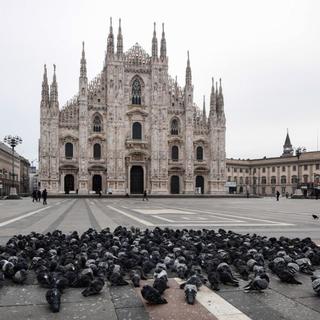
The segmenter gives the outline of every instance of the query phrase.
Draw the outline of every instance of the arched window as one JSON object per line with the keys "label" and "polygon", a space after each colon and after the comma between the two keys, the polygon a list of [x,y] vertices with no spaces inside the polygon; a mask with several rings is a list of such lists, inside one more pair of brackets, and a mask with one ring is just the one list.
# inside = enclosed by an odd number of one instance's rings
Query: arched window
{"label": "arched window", "polygon": [[276,177],[275,176],[271,176],[271,184],[276,184]]}
{"label": "arched window", "polygon": [[93,124],[93,131],[96,132],[101,132],[102,130],[102,126],[101,119],[98,115],[94,117]]}
{"label": "arched window", "polygon": [[286,176],[282,175],[284,176],[281,176],[281,184],[286,184]]}
{"label": "arched window", "polygon": [[298,180],[296,175],[293,175],[291,179],[291,183],[293,184],[298,183]]}
{"label": "arched window", "polygon": [[261,184],[266,184],[267,182],[267,180],[265,176],[264,175],[261,179]]}
{"label": "arched window", "polygon": [[93,151],[93,155],[94,159],[99,160],[97,159],[101,159],[101,145],[99,143],[95,143],[97,144],[94,144]]}
{"label": "arched window", "polygon": [[135,79],[132,84],[132,104],[141,105],[141,85],[139,80],[137,79]]}
{"label": "arched window", "polygon": [[178,135],[179,133],[179,124],[177,119],[173,119],[171,122],[171,135]]}
{"label": "arched window", "polygon": [[203,148],[200,146],[198,146],[196,150],[196,158],[198,161],[201,160],[199,161],[203,160]]}
{"label": "arched window", "polygon": [[171,155],[172,160],[174,161],[178,161],[179,159],[179,150],[177,146],[172,146]]}
{"label": "arched window", "polygon": [[65,144],[65,158],[70,159],[74,158],[73,157],[73,144],[69,142]]}
{"label": "arched window", "polygon": [[132,138],[135,139],[142,139],[142,128],[140,123],[138,122],[134,122],[132,128]]}

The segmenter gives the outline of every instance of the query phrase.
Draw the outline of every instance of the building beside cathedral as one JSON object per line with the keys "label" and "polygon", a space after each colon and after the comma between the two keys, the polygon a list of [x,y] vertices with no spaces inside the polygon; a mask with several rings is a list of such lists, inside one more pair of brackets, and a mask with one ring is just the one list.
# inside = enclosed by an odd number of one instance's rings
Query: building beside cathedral
{"label": "building beside cathedral", "polygon": [[50,193],[75,192],[83,193],[112,191],[113,194],[139,194],[146,190],[152,194],[193,194],[197,191],[206,194],[225,194],[226,170],[225,136],[226,124],[222,87],[212,80],[209,112],[207,117],[204,100],[202,112],[194,102],[193,96],[194,90],[190,61],[188,52],[185,81],[182,87],[168,73],[168,59],[165,34],[163,24],[159,52],[155,25],[151,45],[150,55],[137,43],[124,52],[123,39],[120,21],[116,41],[111,20],[103,69],[92,82],[88,82],[84,43],[80,65],[79,89],[74,98],[59,109],[58,90],[55,65],[52,83],[49,88],[45,65],[42,85],[39,151],[39,177],[42,189],[46,188]]}
{"label": "building beside cathedral", "polygon": [[303,152],[300,154],[295,154],[290,140],[289,133],[287,133],[283,147],[283,153],[278,157],[265,157],[258,159],[226,159],[227,175],[227,180],[226,185],[231,193],[247,193],[263,196],[274,196],[278,190],[284,196],[294,194],[299,188],[304,196],[320,196],[320,151]]}

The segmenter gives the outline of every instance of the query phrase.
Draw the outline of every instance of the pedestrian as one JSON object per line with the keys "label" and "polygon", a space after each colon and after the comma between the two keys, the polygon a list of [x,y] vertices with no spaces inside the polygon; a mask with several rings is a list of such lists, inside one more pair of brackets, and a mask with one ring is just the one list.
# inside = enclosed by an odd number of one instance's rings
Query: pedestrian
{"label": "pedestrian", "polygon": [[143,202],[144,200],[148,201],[147,191],[145,190],[144,189],[143,198]]}
{"label": "pedestrian", "polygon": [[47,205],[47,191],[45,188],[42,193],[43,203],[43,205]]}
{"label": "pedestrian", "polygon": [[278,190],[276,193],[276,197],[277,201],[279,201],[280,193]]}
{"label": "pedestrian", "polygon": [[37,202],[40,202],[41,200],[41,192],[39,189],[37,192]]}
{"label": "pedestrian", "polygon": [[247,191],[246,196],[247,194],[247,198],[249,198],[249,191]]}
{"label": "pedestrian", "polygon": [[37,191],[34,189],[32,193],[32,202],[36,201],[37,203]]}
{"label": "pedestrian", "polygon": [[287,200],[289,197],[289,193],[287,191],[286,194],[285,193]]}
{"label": "pedestrian", "polygon": [[102,195],[100,188],[98,191],[99,197],[103,196]]}

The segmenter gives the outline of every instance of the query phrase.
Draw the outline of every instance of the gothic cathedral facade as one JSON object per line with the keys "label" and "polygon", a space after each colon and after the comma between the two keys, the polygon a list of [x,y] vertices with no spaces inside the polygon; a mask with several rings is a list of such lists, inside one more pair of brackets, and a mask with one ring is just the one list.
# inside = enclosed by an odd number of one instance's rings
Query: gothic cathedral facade
{"label": "gothic cathedral facade", "polygon": [[168,73],[168,61],[165,34],[163,27],[159,53],[155,28],[153,34],[151,56],[137,43],[127,51],[123,51],[123,38],[120,21],[116,42],[111,21],[103,70],[94,80],[88,83],[84,43],[80,65],[79,90],[75,97],[60,109],[58,99],[58,90],[55,64],[53,80],[49,90],[46,65],[44,71],[41,102],[39,153],[40,187],[51,193],[77,192],[84,194],[96,192],[119,194],[141,194],[145,190],[151,194],[192,194],[199,192],[206,194],[225,194],[226,166],[225,139],[226,123],[224,109],[224,102],[221,84],[212,82],[210,101],[210,109],[207,116],[204,100],[202,112],[193,100],[193,86],[189,55],[188,55],[184,87],[179,86],[176,79],[172,79]]}

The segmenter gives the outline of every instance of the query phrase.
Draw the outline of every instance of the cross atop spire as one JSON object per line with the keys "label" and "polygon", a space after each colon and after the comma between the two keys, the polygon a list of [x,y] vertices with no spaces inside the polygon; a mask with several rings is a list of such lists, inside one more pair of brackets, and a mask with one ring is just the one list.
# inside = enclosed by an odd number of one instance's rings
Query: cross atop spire
{"label": "cross atop spire", "polygon": [[166,43],[164,28],[164,23],[162,23],[162,36],[161,41],[160,56],[161,60],[164,60],[165,59],[167,54]]}
{"label": "cross atop spire", "polygon": [[123,39],[121,27],[121,19],[119,19],[119,25],[117,39],[117,55],[119,56],[123,54]]}

